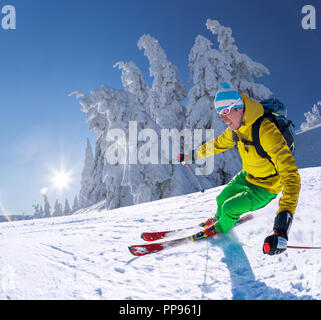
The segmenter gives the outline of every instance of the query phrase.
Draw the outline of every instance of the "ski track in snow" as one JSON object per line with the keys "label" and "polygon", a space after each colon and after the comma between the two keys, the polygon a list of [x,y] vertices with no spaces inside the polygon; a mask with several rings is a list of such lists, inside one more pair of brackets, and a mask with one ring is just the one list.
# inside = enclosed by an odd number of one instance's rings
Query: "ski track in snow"
{"label": "ski track in snow", "polygon": [[[320,251],[288,249],[284,254],[276,256],[262,255],[262,245],[264,238],[271,230],[275,213],[278,207],[277,199],[264,208],[256,211],[254,219],[236,228],[228,234],[194,243],[189,243],[154,254],[142,257],[133,257],[128,250],[128,245],[144,243],[139,234],[144,231],[157,231],[194,225],[206,219],[214,214],[216,207],[215,197],[223,187],[208,190],[203,194],[197,193],[109,211],[104,210],[101,203],[71,216],[34,220],[0,223],[0,299],[149,299],[161,300],[179,299],[196,300],[207,299],[320,299],[321,285],[321,262]],[[299,204],[290,234],[289,245],[321,245],[320,219],[321,187],[321,167],[301,169],[302,187]]]}

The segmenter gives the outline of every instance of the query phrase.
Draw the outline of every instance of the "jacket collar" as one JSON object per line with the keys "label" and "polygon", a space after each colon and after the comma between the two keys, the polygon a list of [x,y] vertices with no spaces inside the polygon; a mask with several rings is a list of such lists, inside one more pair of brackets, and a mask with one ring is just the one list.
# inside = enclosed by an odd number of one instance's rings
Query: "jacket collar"
{"label": "jacket collar", "polygon": [[235,130],[241,132],[239,133],[244,133],[256,120],[264,114],[264,110],[263,105],[242,94],[241,95],[241,96],[245,105],[245,108],[243,116],[242,121],[241,127],[237,130]]}

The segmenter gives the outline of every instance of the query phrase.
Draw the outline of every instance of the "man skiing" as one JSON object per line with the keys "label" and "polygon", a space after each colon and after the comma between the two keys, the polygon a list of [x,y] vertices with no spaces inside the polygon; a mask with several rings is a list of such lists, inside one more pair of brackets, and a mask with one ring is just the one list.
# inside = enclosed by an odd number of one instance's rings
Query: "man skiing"
{"label": "man skiing", "polygon": [[278,254],[286,250],[289,232],[298,201],[301,184],[297,166],[285,139],[275,124],[267,118],[263,118],[259,131],[260,144],[270,157],[269,159],[259,156],[254,146],[244,143],[244,141],[252,141],[252,129],[254,122],[264,114],[264,107],[259,103],[231,88],[228,83],[222,83],[222,89],[215,95],[214,105],[221,119],[227,126],[226,130],[219,136],[212,140],[207,142],[198,148],[189,156],[180,154],[180,162],[195,160],[218,154],[232,148],[237,145],[242,161],[242,169],[225,187],[217,197],[217,210],[214,218],[208,220],[209,227],[204,230],[208,236],[218,233],[228,233],[243,213],[260,209],[276,198],[279,193],[283,191],[274,222],[273,231],[264,239],[263,252],[270,255]]}

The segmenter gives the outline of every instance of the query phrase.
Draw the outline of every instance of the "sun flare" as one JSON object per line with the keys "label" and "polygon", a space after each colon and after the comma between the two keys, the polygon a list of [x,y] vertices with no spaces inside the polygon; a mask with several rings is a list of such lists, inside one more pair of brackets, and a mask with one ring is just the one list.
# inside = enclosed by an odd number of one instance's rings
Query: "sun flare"
{"label": "sun flare", "polygon": [[71,175],[69,172],[61,171],[56,171],[58,172],[54,172],[54,173],[51,180],[52,180],[53,187],[59,189],[63,189],[68,188],[71,182]]}

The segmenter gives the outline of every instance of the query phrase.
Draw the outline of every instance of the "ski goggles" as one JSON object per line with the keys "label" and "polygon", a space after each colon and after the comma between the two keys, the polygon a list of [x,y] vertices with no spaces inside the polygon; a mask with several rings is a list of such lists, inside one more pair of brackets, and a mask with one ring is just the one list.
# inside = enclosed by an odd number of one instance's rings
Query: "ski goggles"
{"label": "ski goggles", "polygon": [[239,106],[235,107],[240,101],[241,100],[240,98],[238,99],[229,106],[228,107],[224,107],[220,110],[217,110],[217,113],[220,115],[226,115],[230,113],[233,108],[235,109],[240,107]]}

